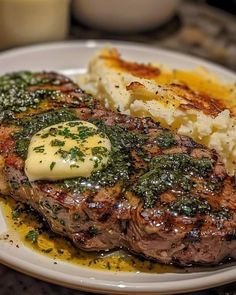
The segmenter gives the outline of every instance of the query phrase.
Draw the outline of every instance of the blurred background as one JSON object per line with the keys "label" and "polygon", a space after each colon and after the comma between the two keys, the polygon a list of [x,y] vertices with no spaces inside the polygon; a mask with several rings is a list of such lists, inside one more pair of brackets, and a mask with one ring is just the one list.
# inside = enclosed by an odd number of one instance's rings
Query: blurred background
{"label": "blurred background", "polygon": [[[236,71],[236,0],[130,0],[19,0],[0,0],[0,51],[21,46],[56,41],[95,39],[105,39],[118,40],[142,43],[192,54],[215,62]],[[44,283],[11,270],[6,267],[0,266],[1,295],[15,294],[54,295],[72,295],[85,293]],[[197,295],[223,294],[231,295],[236,294],[236,283],[209,290],[193,293]]]}
{"label": "blurred background", "polygon": [[0,50],[8,49],[19,46],[44,42],[79,39],[102,39],[123,40],[143,43],[193,54],[213,61],[235,70],[236,66],[236,0],[141,0],[33,0],[0,0]]}

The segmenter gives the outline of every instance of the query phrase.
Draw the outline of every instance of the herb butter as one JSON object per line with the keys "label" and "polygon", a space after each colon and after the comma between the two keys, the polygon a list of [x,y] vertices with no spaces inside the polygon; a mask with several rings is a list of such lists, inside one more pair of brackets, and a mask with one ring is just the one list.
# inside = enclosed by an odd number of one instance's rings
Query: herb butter
{"label": "herb butter", "polygon": [[73,178],[78,177],[89,177],[92,172],[106,168],[109,159],[111,148],[111,143],[107,136],[97,128],[94,124],[84,121],[70,121],[53,125],[37,132],[31,139],[25,164],[25,172],[30,181],[43,180],[56,180]]}

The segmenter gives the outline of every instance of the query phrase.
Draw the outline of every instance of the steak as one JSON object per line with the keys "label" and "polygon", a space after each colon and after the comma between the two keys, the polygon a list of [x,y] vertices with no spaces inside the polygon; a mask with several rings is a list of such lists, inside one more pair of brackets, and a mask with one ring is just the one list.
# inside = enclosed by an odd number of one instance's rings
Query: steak
{"label": "steak", "polygon": [[[39,212],[46,220],[53,231],[71,239],[77,247],[86,251],[97,251],[121,248],[163,263],[176,263],[181,265],[202,264],[216,264],[229,257],[236,257],[236,199],[235,178],[227,175],[223,162],[214,150],[210,150],[187,137],[178,135],[162,127],[151,119],[133,117],[106,109],[97,100],[85,93],[69,79],[56,73],[40,73],[21,72],[1,76],[0,81],[0,193],[11,196],[18,201],[28,204]],[[54,124],[78,119],[88,121],[94,124],[109,137],[112,145],[111,155],[107,167],[95,172],[88,178],[81,177],[56,181],[28,181],[24,171],[24,164],[27,154],[27,150],[31,137],[40,130]]]}

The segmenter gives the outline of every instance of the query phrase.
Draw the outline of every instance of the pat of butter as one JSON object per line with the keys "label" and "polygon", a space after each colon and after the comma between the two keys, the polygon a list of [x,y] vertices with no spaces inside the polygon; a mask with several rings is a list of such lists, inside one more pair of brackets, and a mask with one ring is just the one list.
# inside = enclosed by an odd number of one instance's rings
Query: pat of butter
{"label": "pat of butter", "polygon": [[93,171],[96,171],[106,167],[108,162],[111,149],[111,145],[110,141],[105,134],[100,132],[95,125],[85,121],[68,121],[70,122],[61,123],[48,127],[40,131],[33,136],[29,145],[27,158],[25,162],[25,172],[30,181],[41,180],[57,180],[78,177],[89,177]]}

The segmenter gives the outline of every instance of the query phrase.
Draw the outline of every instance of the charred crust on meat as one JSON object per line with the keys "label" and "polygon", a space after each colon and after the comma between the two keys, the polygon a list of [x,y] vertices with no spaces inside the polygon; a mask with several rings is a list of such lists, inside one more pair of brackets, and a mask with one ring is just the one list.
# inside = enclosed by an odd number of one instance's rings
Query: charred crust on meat
{"label": "charred crust on meat", "polygon": [[109,209],[111,210],[107,210],[109,211],[104,213],[101,215],[102,216],[98,218],[98,222],[99,221],[103,223],[105,222],[111,217],[112,213],[112,209]]}
{"label": "charred crust on meat", "polygon": [[232,232],[228,233],[227,233],[225,237],[226,241],[231,241],[236,240],[236,230],[235,228]]}
{"label": "charred crust on meat", "polygon": [[191,243],[200,242],[201,240],[201,227],[203,226],[204,222],[204,220],[199,219],[194,225],[193,229],[189,232],[185,234],[184,240],[189,243]]}

